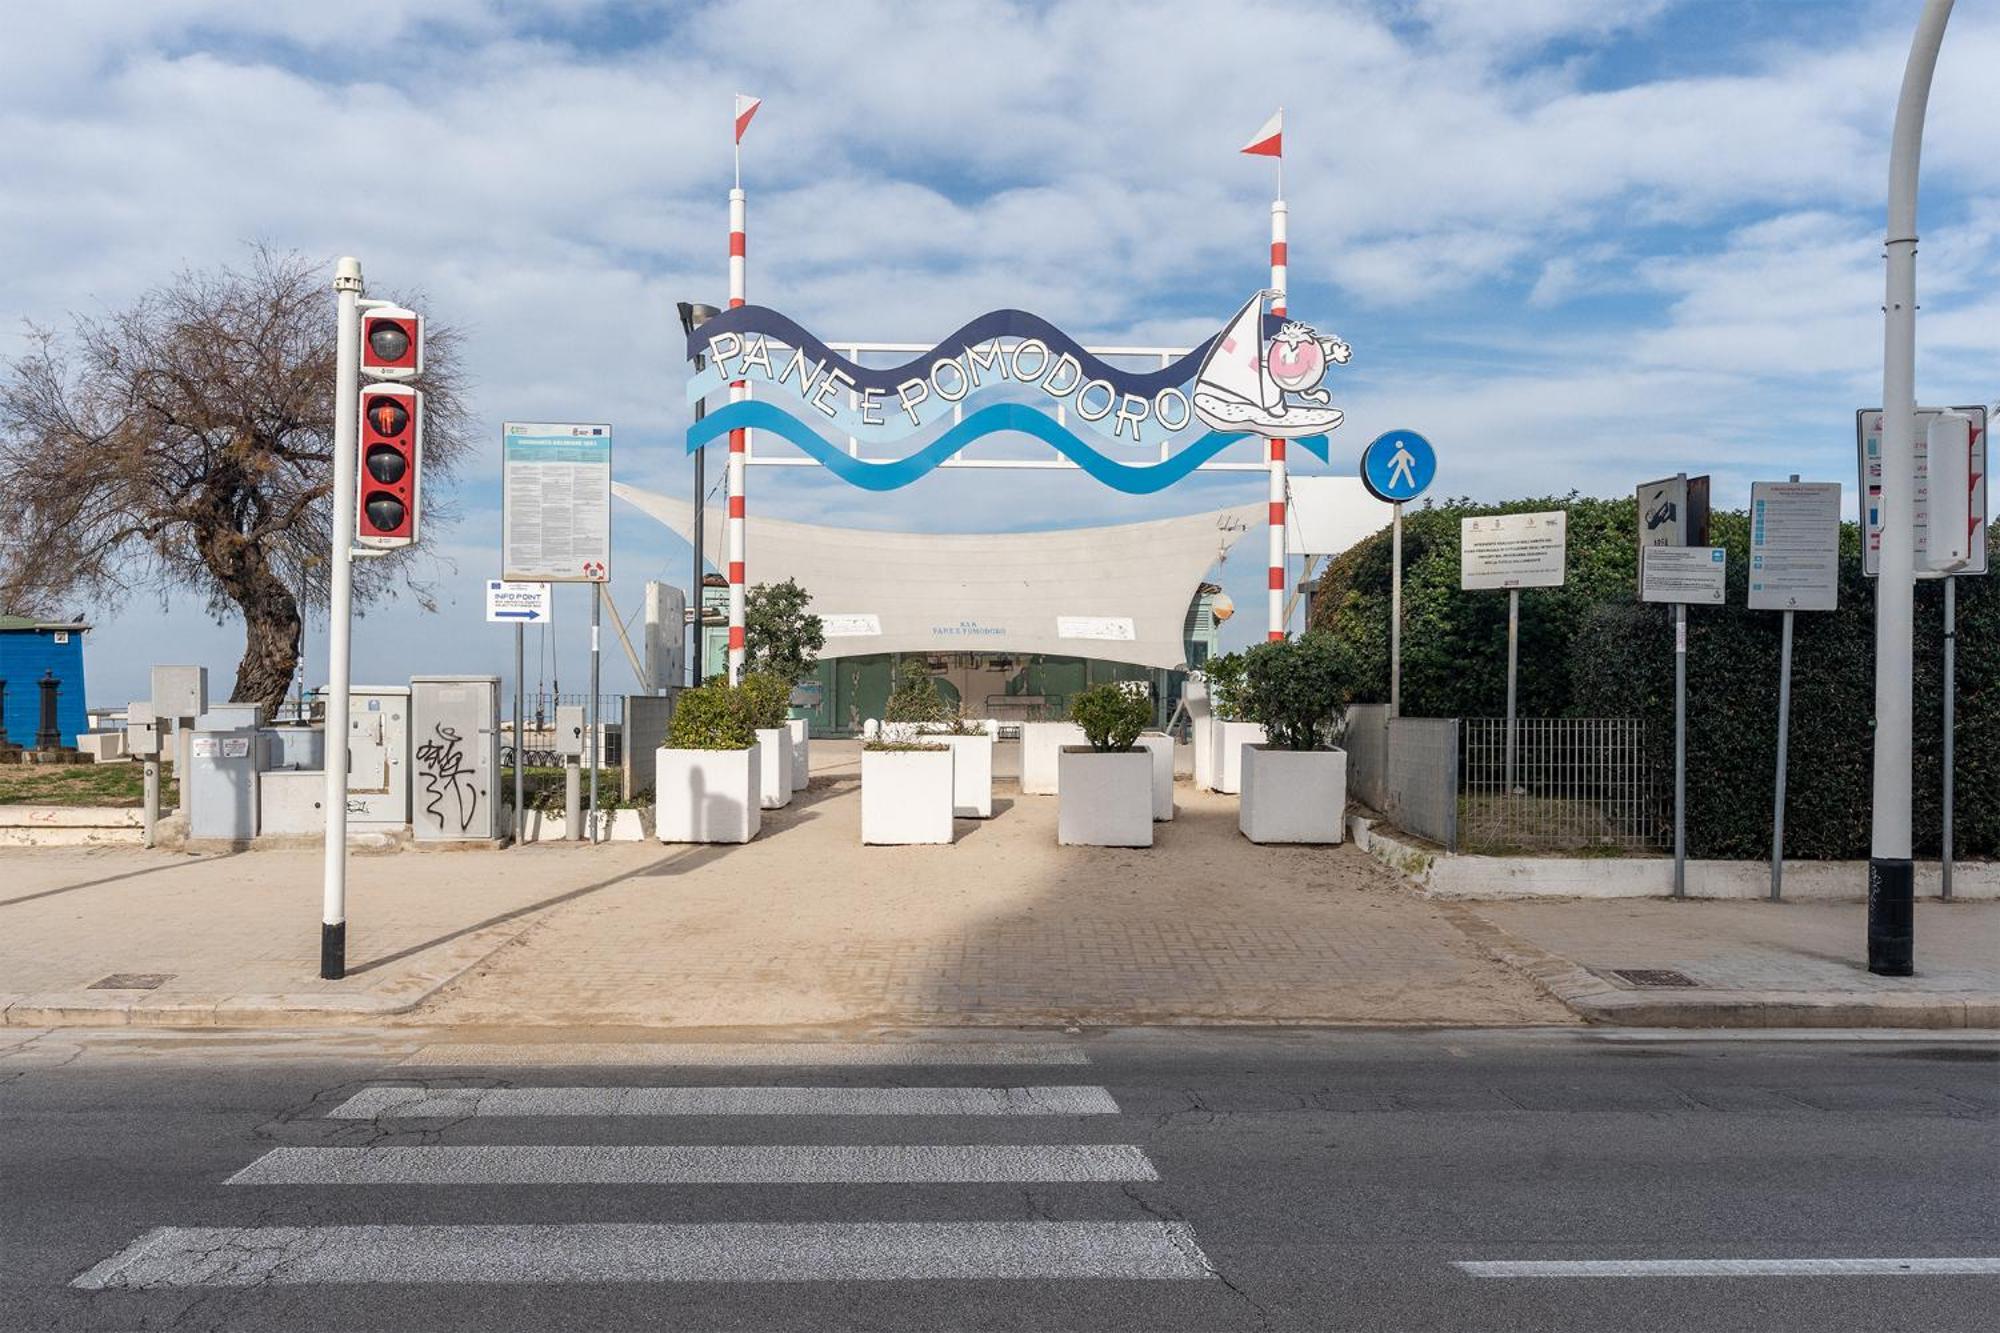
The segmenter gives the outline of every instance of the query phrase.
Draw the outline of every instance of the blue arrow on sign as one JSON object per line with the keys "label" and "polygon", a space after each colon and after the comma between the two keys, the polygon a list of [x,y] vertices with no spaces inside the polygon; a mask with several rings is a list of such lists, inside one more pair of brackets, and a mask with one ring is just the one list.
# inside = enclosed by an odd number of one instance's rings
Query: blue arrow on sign
{"label": "blue arrow on sign", "polygon": [[506,610],[497,610],[493,613],[498,618],[515,618],[531,620],[539,620],[539,611],[533,609],[512,611]]}
{"label": "blue arrow on sign", "polygon": [[1415,499],[1428,489],[1435,477],[1436,457],[1434,449],[1424,437],[1414,431],[1398,429],[1379,435],[1361,455],[1360,476],[1365,488],[1378,499],[1392,504]]}

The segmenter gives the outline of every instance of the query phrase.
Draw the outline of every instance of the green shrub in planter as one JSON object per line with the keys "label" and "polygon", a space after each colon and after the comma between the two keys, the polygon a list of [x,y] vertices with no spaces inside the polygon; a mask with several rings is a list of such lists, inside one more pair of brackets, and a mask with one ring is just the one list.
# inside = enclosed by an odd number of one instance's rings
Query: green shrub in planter
{"label": "green shrub in planter", "polygon": [[1344,725],[1345,709],[1354,696],[1353,675],[1342,649],[1327,635],[1310,633],[1297,639],[1274,640],[1253,646],[1245,653],[1241,704],[1250,719],[1262,723],[1272,746],[1296,751],[1316,750],[1336,745]]}
{"label": "green shrub in planter", "polygon": [[1153,719],[1153,704],[1145,695],[1124,689],[1119,683],[1108,682],[1088,689],[1072,697],[1069,706],[1070,718],[1082,728],[1089,743],[1096,752],[1123,752],[1131,750],[1139,734]]}
{"label": "green shrub in planter", "polygon": [[744,691],[717,680],[681,692],[668,727],[667,745],[677,749],[718,750],[748,749],[755,744],[754,728],[744,697]]}
{"label": "green shrub in planter", "polygon": [[899,682],[884,705],[884,722],[929,726],[943,726],[953,721],[955,714],[939,692],[935,680],[920,662],[905,663]]}
{"label": "green shrub in planter", "polygon": [[825,641],[822,618],[809,613],[810,595],[794,581],[788,579],[778,584],[756,584],[746,595],[746,658],[750,672],[773,674],[785,682],[788,689],[811,673]]}
{"label": "green shrub in planter", "polygon": [[1244,689],[1246,658],[1242,652],[1233,652],[1210,658],[1202,667],[1202,676],[1207,687],[1212,711],[1217,718],[1227,721],[1250,720],[1245,712]]}
{"label": "green shrub in planter", "polygon": [[777,672],[751,672],[744,677],[740,687],[742,702],[751,726],[756,729],[778,728],[785,725],[790,703],[791,683]]}

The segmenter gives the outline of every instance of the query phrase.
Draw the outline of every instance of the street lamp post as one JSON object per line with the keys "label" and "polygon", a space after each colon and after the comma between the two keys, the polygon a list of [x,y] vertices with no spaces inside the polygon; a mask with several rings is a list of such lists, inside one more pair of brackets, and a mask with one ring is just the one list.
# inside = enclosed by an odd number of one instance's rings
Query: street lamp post
{"label": "street lamp post", "polygon": [[1913,523],[1915,396],[1915,263],[1919,159],[1926,108],[1935,65],[1954,0],[1926,0],[1911,46],[1894,120],[1888,187],[1880,546],[1876,612],[1875,726],[1868,901],[1868,967],[1872,974],[1903,976],[1913,972],[1913,880],[1911,814],[1912,795],[1914,538]]}
{"label": "street lamp post", "polygon": [[[703,679],[704,620],[703,616],[705,509],[705,446],[695,452],[693,464],[692,574],[689,593],[693,628],[690,655],[692,685],[699,686]],[[719,313],[718,309],[707,304],[679,302],[677,306],[684,333],[689,334]],[[705,399],[698,398],[693,409],[694,420],[698,423],[705,418]],[[694,360],[694,371],[698,374],[705,368],[705,357],[697,356]]]}

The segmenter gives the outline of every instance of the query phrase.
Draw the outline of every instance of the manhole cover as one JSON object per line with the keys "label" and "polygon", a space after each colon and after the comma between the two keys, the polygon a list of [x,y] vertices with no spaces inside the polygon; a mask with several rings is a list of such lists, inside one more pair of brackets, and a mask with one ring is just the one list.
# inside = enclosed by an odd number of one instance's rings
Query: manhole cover
{"label": "manhole cover", "polygon": [[1698,987],[1700,983],[1680,971],[1665,969],[1614,969],[1611,974],[1633,986],[1643,988],[1687,988]]}
{"label": "manhole cover", "polygon": [[127,989],[148,990],[155,989],[171,978],[172,974],[112,974],[90,985],[87,989]]}

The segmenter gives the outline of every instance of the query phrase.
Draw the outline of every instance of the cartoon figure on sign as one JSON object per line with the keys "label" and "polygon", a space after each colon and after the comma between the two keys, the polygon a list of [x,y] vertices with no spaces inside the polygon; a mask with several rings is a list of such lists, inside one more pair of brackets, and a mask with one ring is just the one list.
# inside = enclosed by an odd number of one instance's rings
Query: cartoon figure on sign
{"label": "cartoon figure on sign", "polygon": [[[1217,431],[1249,431],[1282,439],[1322,433],[1339,425],[1345,413],[1330,406],[1330,392],[1321,386],[1330,365],[1348,363],[1352,349],[1340,338],[1322,334],[1300,321],[1286,321],[1266,347],[1263,336],[1264,306],[1269,291],[1255,293],[1212,344],[1197,374],[1191,398],[1197,417]],[[1314,406],[1286,401],[1289,394]]]}
{"label": "cartoon figure on sign", "polygon": [[479,794],[461,749],[462,737],[453,729],[440,723],[434,725],[434,739],[425,740],[417,749],[418,774],[429,797],[424,809],[442,831],[448,826],[444,806],[448,797],[453,801],[458,818],[458,831],[462,833],[469,828],[477,808]]}

